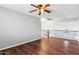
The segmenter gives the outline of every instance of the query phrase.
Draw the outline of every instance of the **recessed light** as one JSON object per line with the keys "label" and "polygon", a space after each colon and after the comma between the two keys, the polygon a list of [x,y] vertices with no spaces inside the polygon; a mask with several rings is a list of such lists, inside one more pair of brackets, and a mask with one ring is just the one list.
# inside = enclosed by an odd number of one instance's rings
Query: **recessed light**
{"label": "recessed light", "polygon": [[46,19],[45,18],[41,18],[41,21],[46,21]]}

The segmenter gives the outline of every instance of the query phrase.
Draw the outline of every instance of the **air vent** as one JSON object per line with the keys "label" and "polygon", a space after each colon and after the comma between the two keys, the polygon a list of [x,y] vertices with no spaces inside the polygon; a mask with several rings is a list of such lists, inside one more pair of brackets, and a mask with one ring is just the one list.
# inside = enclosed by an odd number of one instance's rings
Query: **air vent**
{"label": "air vent", "polygon": [[50,18],[45,18],[48,20],[53,20]]}

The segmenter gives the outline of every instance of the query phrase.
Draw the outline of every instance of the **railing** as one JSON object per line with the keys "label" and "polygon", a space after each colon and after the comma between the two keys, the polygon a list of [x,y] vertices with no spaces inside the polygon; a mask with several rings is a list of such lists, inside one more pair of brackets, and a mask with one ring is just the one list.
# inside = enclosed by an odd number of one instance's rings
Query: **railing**
{"label": "railing", "polygon": [[41,30],[41,35],[43,36],[47,36],[48,38],[51,37],[55,36],[56,37],[69,39],[75,39],[76,36],[77,38],[79,31],[71,30],[66,30],[68,29],[64,30]]}

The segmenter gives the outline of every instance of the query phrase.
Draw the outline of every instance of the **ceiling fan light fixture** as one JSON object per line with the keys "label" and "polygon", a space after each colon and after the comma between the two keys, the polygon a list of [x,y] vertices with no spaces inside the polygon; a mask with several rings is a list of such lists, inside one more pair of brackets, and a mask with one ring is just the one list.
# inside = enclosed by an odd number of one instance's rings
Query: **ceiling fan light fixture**
{"label": "ceiling fan light fixture", "polygon": [[41,13],[45,12],[44,11],[43,7],[41,10]]}
{"label": "ceiling fan light fixture", "polygon": [[[41,15],[44,12],[50,13],[51,11],[46,8],[50,6],[50,4],[40,4],[36,6],[36,5],[33,4],[31,6],[34,6],[36,8],[36,10],[34,10],[34,11],[37,11],[38,12],[38,15]],[[33,11],[33,10],[32,11]]]}

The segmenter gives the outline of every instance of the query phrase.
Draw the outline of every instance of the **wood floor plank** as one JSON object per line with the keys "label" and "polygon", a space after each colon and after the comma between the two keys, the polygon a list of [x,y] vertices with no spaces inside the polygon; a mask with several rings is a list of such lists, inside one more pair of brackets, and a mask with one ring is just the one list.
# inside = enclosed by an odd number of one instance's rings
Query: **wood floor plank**
{"label": "wood floor plank", "polygon": [[78,42],[74,40],[68,40],[60,38],[58,38],[52,37],[48,39],[46,38],[42,38],[38,40],[34,41],[24,44],[14,47],[0,51],[0,55],[79,55],[79,42]]}

